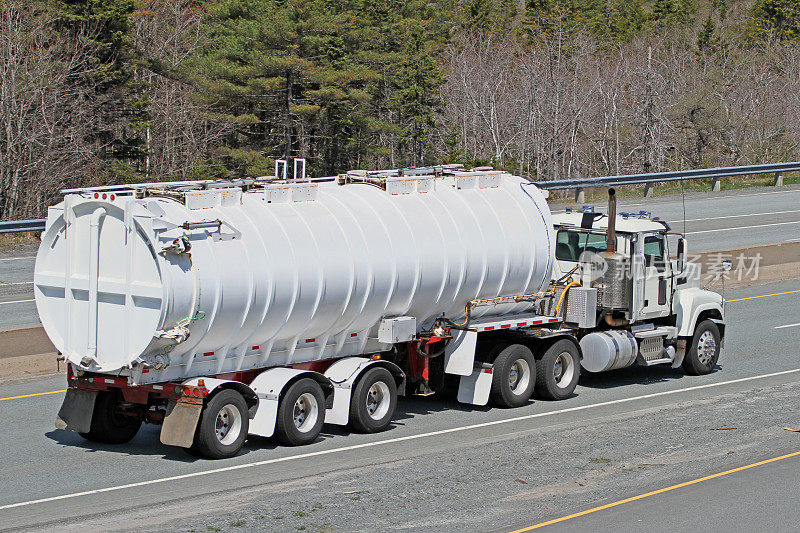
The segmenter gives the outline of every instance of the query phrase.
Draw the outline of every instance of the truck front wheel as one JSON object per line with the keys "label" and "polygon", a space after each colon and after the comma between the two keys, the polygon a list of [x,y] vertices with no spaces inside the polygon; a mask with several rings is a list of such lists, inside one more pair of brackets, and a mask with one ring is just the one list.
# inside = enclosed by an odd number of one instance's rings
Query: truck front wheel
{"label": "truck front wheel", "polygon": [[693,337],[689,341],[689,345],[684,360],[682,364],[685,372],[690,375],[705,375],[711,373],[715,367],[720,353],[720,341],[721,337],[718,326],[711,320],[703,320],[696,327]]}
{"label": "truck front wheel", "polygon": [[220,391],[209,400],[202,413],[191,451],[196,454],[215,459],[229,458],[237,455],[242,448],[247,437],[249,426],[249,419],[247,403],[240,393],[231,389],[226,389]]}
{"label": "truck front wheel", "polygon": [[571,341],[562,339],[552,344],[536,362],[536,393],[541,398],[549,400],[562,400],[571,396],[578,382],[580,369],[580,359],[578,349]]}
{"label": "truck front wheel", "polygon": [[512,344],[502,349],[494,360],[492,374],[491,397],[500,407],[519,407],[526,404],[532,396],[536,380],[536,362],[532,352],[528,347],[520,344]]}
{"label": "truck front wheel", "polygon": [[123,409],[120,393],[112,390],[99,392],[96,399],[91,421],[90,432],[80,433],[84,438],[91,441],[112,444],[120,444],[128,442],[133,439],[140,429],[142,422],[141,412],[134,408],[130,410]]}

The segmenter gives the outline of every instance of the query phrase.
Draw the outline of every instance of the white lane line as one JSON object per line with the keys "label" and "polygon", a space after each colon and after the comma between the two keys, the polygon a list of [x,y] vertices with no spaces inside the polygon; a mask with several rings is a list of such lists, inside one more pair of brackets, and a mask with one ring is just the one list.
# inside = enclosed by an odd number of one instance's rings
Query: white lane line
{"label": "white lane line", "polygon": [[31,256],[25,256],[6,258],[0,258],[0,262],[18,260],[31,259],[35,259],[35,255]]}
{"label": "white lane line", "polygon": [[33,299],[26,299],[24,300],[8,301],[4,302],[0,302],[0,305],[14,304],[30,302],[36,301]]}
{"label": "white lane line", "polygon": [[586,410],[604,406],[634,402],[640,400],[723,386],[738,383],[796,373],[800,372],[799,368],[761,375],[708,384],[614,400],[542,413],[533,414],[424,433],[331,449],[312,452],[201,471],[144,481],[79,492],[0,506],[0,510],[9,509],[121,490],[227,472],[296,460],[380,446],[395,443],[460,432],[469,430],[534,419],[561,414]]}
{"label": "white lane line", "polygon": [[704,221],[721,219],[734,218],[757,216],[775,215],[779,214],[800,213],[800,210],[789,210],[787,211],[780,211],[770,212],[754,213],[731,215],[712,217],[692,219],[687,219],[686,222]]}
{"label": "white lane line", "polygon": [[0,285],[5,286],[23,285],[27,285],[35,283],[31,281],[29,282],[13,282],[15,283],[0,282]]}
{"label": "white lane line", "polygon": [[[698,201],[704,202],[708,200],[723,200],[733,198],[750,197],[755,196],[779,194],[787,194],[800,192],[800,189],[792,189],[794,190],[764,192],[758,193],[718,196],[712,196],[704,198],[690,197],[685,198],[687,202]],[[643,206],[650,206],[661,203],[665,204],[672,203],[682,203],[680,198],[668,200],[660,202],[657,200],[664,200],[662,199],[656,198],[654,202],[632,203],[633,204],[620,203],[620,207]]]}
{"label": "white lane line", "polygon": [[774,329],[780,329],[784,328],[795,327],[800,326],[800,323],[796,323],[794,324],[790,324],[779,326],[774,327]]}
{"label": "white lane line", "polygon": [[726,231],[746,229],[775,226],[795,224],[800,224],[800,221],[791,221],[789,222],[784,222],[765,224],[753,225],[749,226],[737,227],[731,227],[708,230],[694,231],[686,232],[686,234],[696,234],[717,232]]}

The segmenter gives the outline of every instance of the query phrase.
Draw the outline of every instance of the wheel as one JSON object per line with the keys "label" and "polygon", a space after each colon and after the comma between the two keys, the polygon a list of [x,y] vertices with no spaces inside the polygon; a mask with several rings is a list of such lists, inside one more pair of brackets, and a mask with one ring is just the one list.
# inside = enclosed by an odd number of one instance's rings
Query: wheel
{"label": "wheel", "polygon": [[308,444],[316,440],[324,423],[325,411],[325,401],[322,389],[318,382],[309,378],[303,378],[291,385],[283,397],[278,409],[275,434],[278,440],[287,445],[294,446]]}
{"label": "wheel", "polygon": [[128,442],[134,438],[141,426],[142,422],[141,412],[139,410],[132,412],[123,412],[120,408],[123,402],[120,393],[116,391],[102,391],[97,394],[91,421],[90,432],[80,433],[84,438],[91,441],[112,444],[120,444]]}
{"label": "wheel", "polygon": [[368,370],[358,382],[352,393],[349,418],[349,424],[354,430],[365,433],[374,433],[384,430],[390,423],[395,411],[397,403],[397,389],[394,377],[386,368],[376,367]]}
{"label": "wheel", "polygon": [[229,458],[237,455],[242,448],[247,437],[249,426],[249,416],[247,403],[240,393],[231,389],[225,389],[212,396],[203,409],[195,436],[194,444],[190,449],[190,453],[216,459]]}
{"label": "wheel", "polygon": [[512,344],[502,349],[494,359],[491,392],[491,396],[495,403],[503,407],[518,407],[526,404],[532,395],[536,379],[536,365],[534,356],[529,348],[520,344]]}
{"label": "wheel", "polygon": [[541,358],[536,360],[536,384],[535,389],[538,397],[549,400],[562,400],[571,396],[578,382],[580,369],[580,360],[578,348],[570,340],[562,339],[551,345],[544,353]]}
{"label": "wheel", "polygon": [[690,375],[705,375],[711,373],[715,367],[719,356],[721,335],[717,326],[712,320],[703,320],[696,327],[693,337],[689,340],[685,357],[682,364],[685,372]]}

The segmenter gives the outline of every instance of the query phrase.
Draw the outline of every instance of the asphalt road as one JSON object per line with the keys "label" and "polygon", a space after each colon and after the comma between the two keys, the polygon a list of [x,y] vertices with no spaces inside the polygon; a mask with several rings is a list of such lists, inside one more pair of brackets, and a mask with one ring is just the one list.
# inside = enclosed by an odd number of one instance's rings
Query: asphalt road
{"label": "asphalt road", "polygon": [[[433,529],[442,531],[511,530],[525,527],[683,482],[800,450],[800,434],[782,428],[800,428],[800,292],[748,299],[742,298],[800,290],[800,281],[735,289],[728,296],[728,334],[719,368],[709,376],[694,377],[666,368],[632,368],[604,375],[583,377],[574,397],[561,402],[536,401],[515,410],[463,406],[450,399],[403,399],[391,429],[376,435],[350,434],[327,425],[320,441],[301,448],[285,448],[260,440],[249,443],[241,456],[220,462],[196,459],[158,442],[158,428],[146,426],[130,444],[115,447],[89,444],[73,433],[53,429],[53,421],[63,394],[57,393],[0,401],[0,450],[0,528],[86,530],[169,530],[180,531]],[[794,501],[798,483],[796,458],[748,470],[559,523],[556,528],[632,531],[679,529],[721,530],[794,530],[800,521],[800,507]],[[0,384],[1,398],[63,389],[63,378]]]}

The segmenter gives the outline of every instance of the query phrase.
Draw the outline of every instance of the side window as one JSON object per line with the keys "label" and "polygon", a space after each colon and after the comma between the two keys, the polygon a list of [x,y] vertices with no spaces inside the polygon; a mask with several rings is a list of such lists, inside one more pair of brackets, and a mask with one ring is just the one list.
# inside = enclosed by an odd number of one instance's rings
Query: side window
{"label": "side window", "polygon": [[582,251],[586,244],[586,234],[563,230],[558,232],[556,243],[556,258],[560,260],[573,261],[577,261]]}
{"label": "side window", "polygon": [[665,271],[665,265],[664,242],[663,236],[657,235],[645,236],[644,245],[644,256],[646,266],[655,266],[659,272]]}

